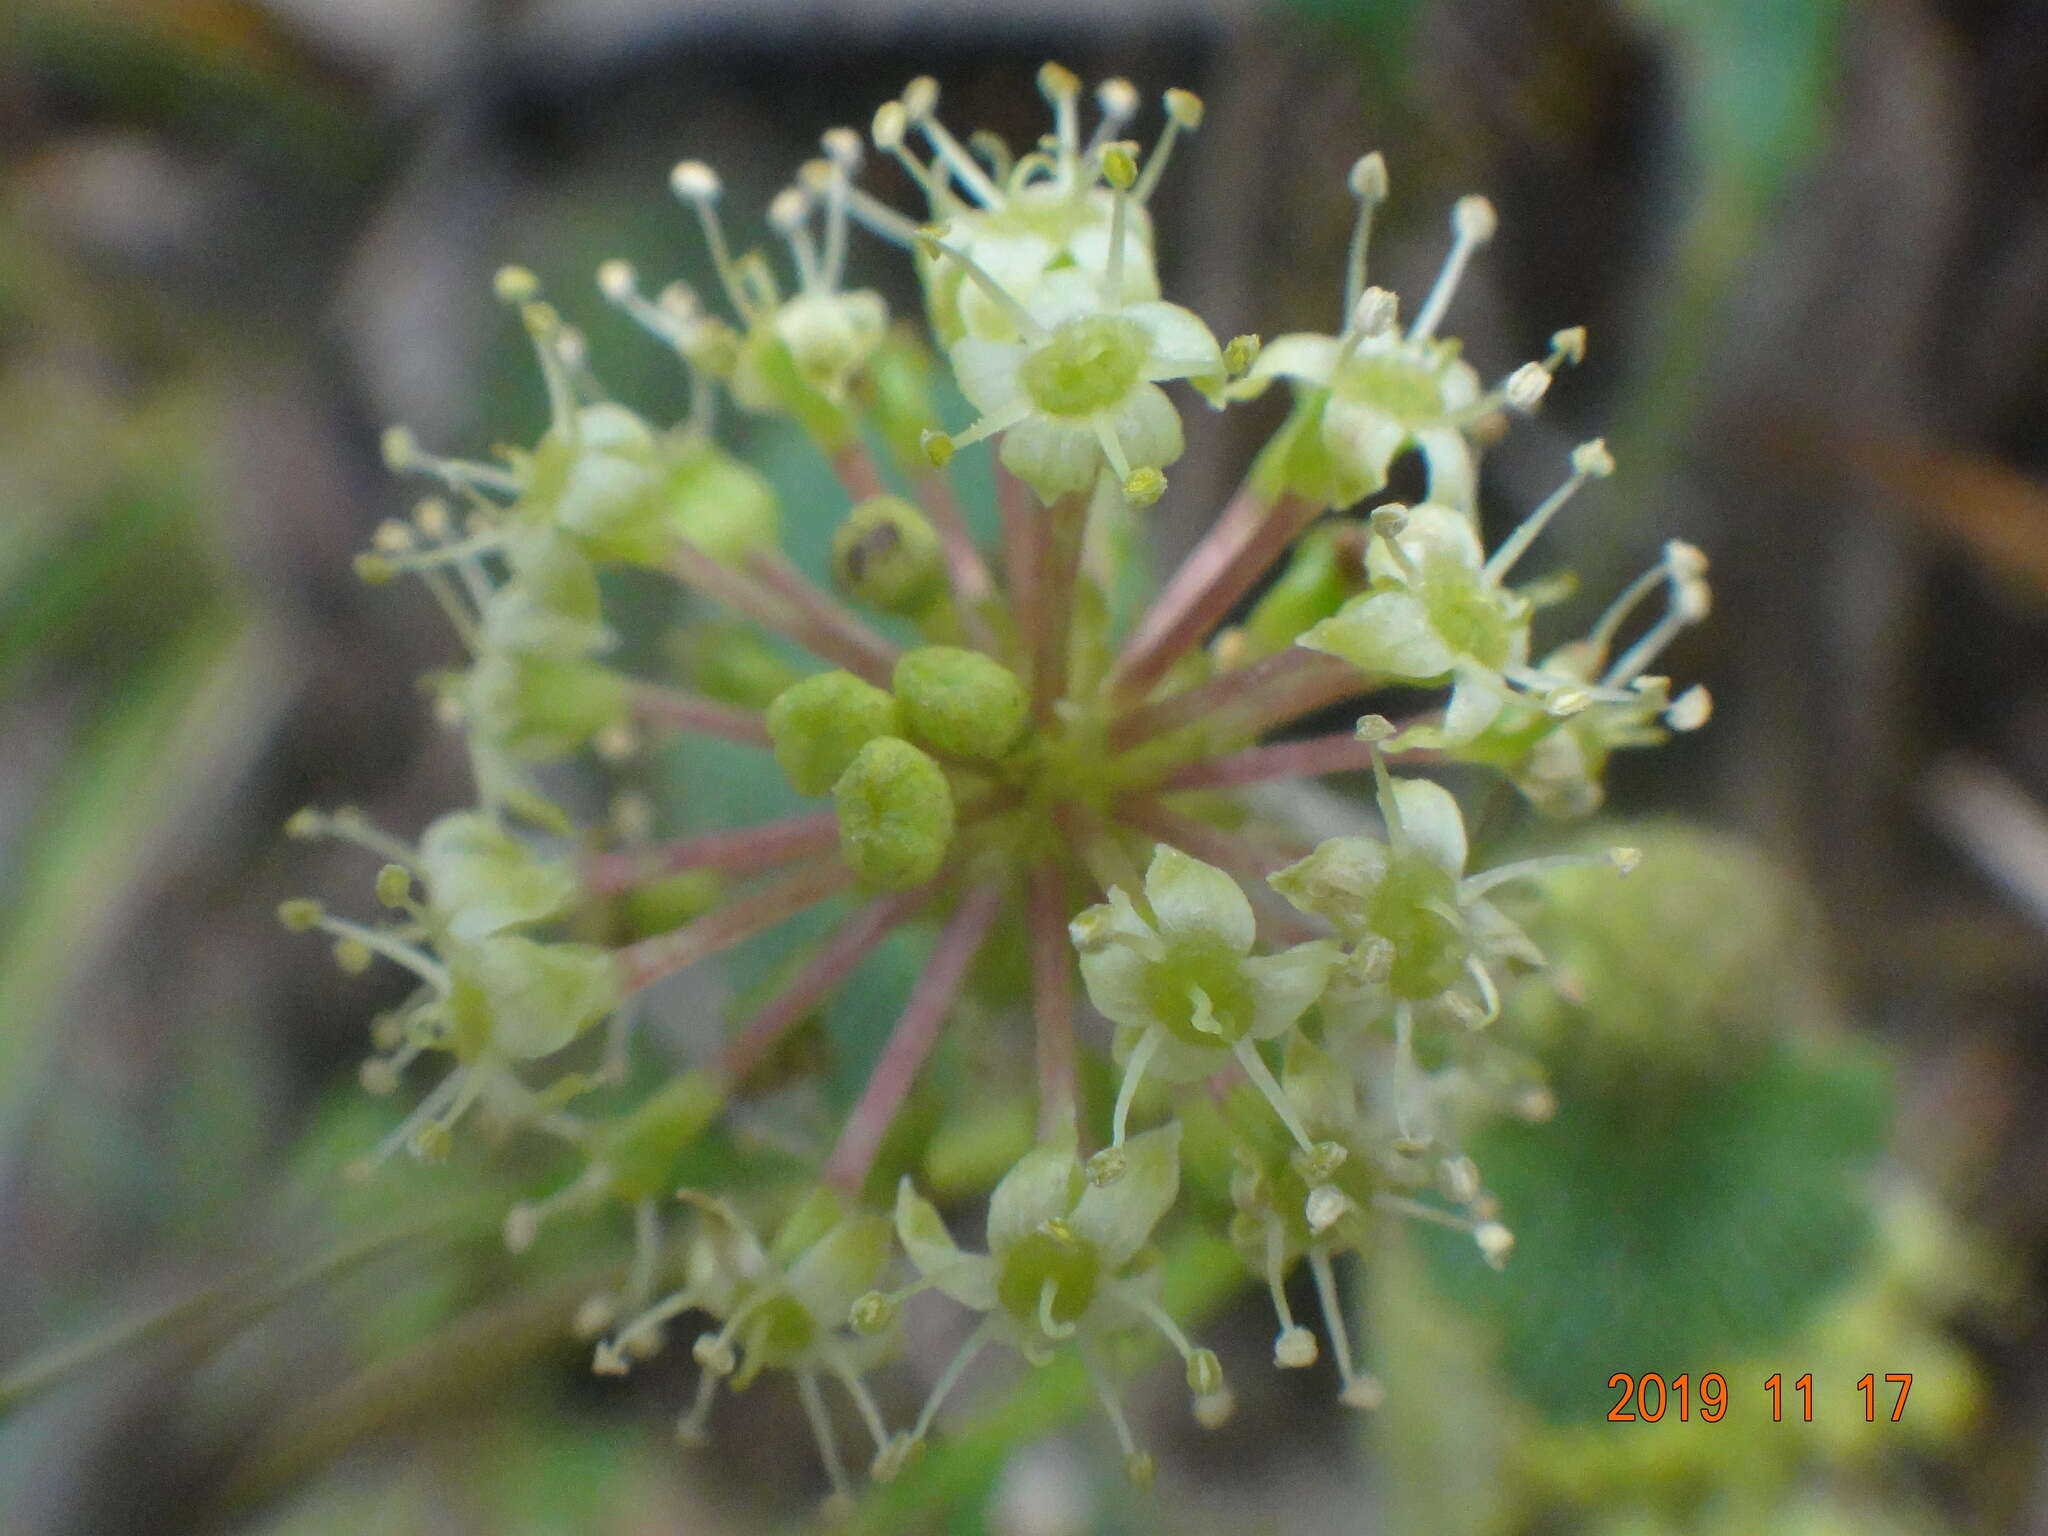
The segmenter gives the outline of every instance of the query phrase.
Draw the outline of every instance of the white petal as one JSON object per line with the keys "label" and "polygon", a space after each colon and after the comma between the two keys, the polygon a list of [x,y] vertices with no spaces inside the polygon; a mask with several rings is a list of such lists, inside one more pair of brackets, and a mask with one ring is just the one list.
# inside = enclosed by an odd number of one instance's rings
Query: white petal
{"label": "white petal", "polygon": [[1112,1023],[1140,1028],[1159,1021],[1153,1015],[1146,983],[1152,964],[1128,945],[1113,943],[1078,957],[1083,980],[1091,1005]]}
{"label": "white petal", "polygon": [[1462,430],[1455,427],[1437,427],[1417,431],[1415,441],[1429,468],[1429,498],[1431,502],[1469,510],[1477,505],[1477,466],[1472,449]]}
{"label": "white petal", "polygon": [[1155,384],[1141,383],[1129,393],[1110,420],[1128,462],[1134,467],[1161,468],[1176,461],[1184,450],[1184,439],[1179,414],[1169,398]]}
{"label": "white petal", "polygon": [[1395,681],[1430,682],[1454,670],[1458,655],[1438,636],[1420,600],[1404,591],[1379,591],[1351,601],[1335,615],[1312,626],[1296,643],[1341,657],[1371,676]]}
{"label": "white petal", "polygon": [[1019,1160],[997,1185],[990,1198],[987,1228],[990,1252],[997,1257],[1049,1220],[1068,1217],[1086,1182],[1072,1146],[1039,1146]]}
{"label": "white petal", "polygon": [[1254,1039],[1271,1039],[1289,1030],[1322,995],[1338,955],[1338,947],[1332,940],[1312,940],[1271,956],[1252,957],[1245,962],[1253,993],[1253,1017],[1248,1033]]}
{"label": "white petal", "polygon": [[1121,317],[1140,323],[1151,337],[1150,354],[1144,377],[1159,380],[1222,374],[1224,370],[1221,348],[1206,323],[1191,311],[1165,301],[1127,305],[1121,312]]}
{"label": "white petal", "polygon": [[1404,841],[1451,874],[1462,876],[1468,853],[1465,826],[1457,801],[1448,791],[1430,780],[1412,778],[1395,780],[1394,790]]}
{"label": "white petal", "polygon": [[1100,448],[1091,426],[1066,424],[1041,415],[1033,415],[1011,429],[1001,438],[1000,461],[1048,503],[1065,494],[1084,494],[1091,490],[1103,462]]}
{"label": "white petal", "polygon": [[1327,385],[1339,354],[1340,342],[1333,336],[1310,333],[1293,333],[1278,337],[1263,345],[1246,376],[1246,383],[1284,377],[1314,385]]}
{"label": "white petal", "polygon": [[1024,396],[1017,372],[1029,350],[1022,342],[992,341],[969,335],[956,342],[948,351],[956,381],[968,401],[981,413],[990,414],[1008,407]]}
{"label": "white petal", "polygon": [[964,1253],[954,1242],[935,1207],[916,1193],[907,1174],[899,1185],[895,1216],[896,1232],[903,1249],[920,1275],[954,1300],[974,1310],[991,1310],[995,1305],[993,1262],[984,1255]]}
{"label": "white petal", "polygon": [[1333,396],[1324,409],[1321,425],[1323,444],[1357,475],[1383,485],[1393,458],[1409,441],[1408,429],[1395,417],[1370,403]]}
{"label": "white petal", "polygon": [[1088,1187],[1075,1207],[1069,1223],[1078,1236],[1099,1246],[1106,1265],[1113,1272],[1129,1262],[1176,1200],[1179,1187],[1179,1154],[1181,1127],[1177,1122],[1129,1138],[1123,1145],[1127,1161],[1122,1176],[1108,1185]]}
{"label": "white petal", "polygon": [[1256,938],[1255,916],[1249,901],[1232,876],[1163,843],[1157,847],[1146,876],[1146,897],[1157,919],[1160,932],[1169,942],[1220,943],[1236,955],[1248,954]]}
{"label": "white petal", "polygon": [[[1402,550],[1414,563],[1427,566],[1433,560],[1450,559],[1478,574],[1484,567],[1485,554],[1473,516],[1469,513],[1430,501],[1408,508],[1405,525],[1397,538]],[[1405,574],[1381,538],[1374,538],[1367,554],[1368,574],[1376,581],[1405,583]]]}

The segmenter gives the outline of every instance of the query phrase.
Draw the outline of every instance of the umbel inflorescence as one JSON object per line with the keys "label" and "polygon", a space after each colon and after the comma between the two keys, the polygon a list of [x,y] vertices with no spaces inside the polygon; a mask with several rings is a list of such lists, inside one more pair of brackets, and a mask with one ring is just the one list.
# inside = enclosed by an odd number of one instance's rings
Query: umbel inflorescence
{"label": "umbel inflorescence", "polygon": [[[479,464],[432,456],[394,429],[386,457],[444,490],[377,534],[361,575],[415,574],[449,616],[468,660],[432,683],[469,745],[477,798],[405,846],[349,812],[302,812],[293,831],[347,837],[381,857],[379,925],[288,902],[286,923],[331,934],[344,970],[395,961],[418,989],[377,1025],[364,1086],[387,1094],[417,1067],[435,1079],[364,1171],[399,1149],[437,1159],[472,1117],[571,1144],[585,1171],[553,1196],[508,1213],[506,1241],[522,1250],[549,1216],[609,1204],[630,1216],[636,1255],[622,1286],[584,1309],[599,1372],[625,1372],[689,1318],[701,1387],[682,1428],[696,1434],[720,1384],[789,1371],[838,1489],[848,1486],[820,1390],[829,1378],[852,1396],[885,1477],[922,1443],[942,1399],[983,1347],[1081,1355],[1139,1479],[1150,1471],[1119,1410],[1106,1361],[1121,1334],[1154,1329],[1178,1352],[1205,1423],[1229,1410],[1220,1366],[1159,1304],[1153,1235],[1170,1222],[1218,1219],[1278,1312],[1275,1364],[1302,1368],[1330,1348],[1349,1404],[1368,1407],[1378,1388],[1354,1361],[1332,1266],[1403,1215],[1463,1228],[1496,1266],[1513,1242],[1460,1139],[1479,1115],[1548,1112],[1529,1064],[1490,1035],[1505,980],[1544,961],[1493,893],[1561,858],[1472,870],[1459,802],[1394,762],[1483,765],[1558,816],[1594,809],[1609,753],[1703,723],[1708,699],[1651,673],[1662,647],[1709,604],[1699,552],[1676,543],[1581,636],[1539,649],[1537,611],[1569,584],[1519,578],[1528,547],[1577,490],[1613,468],[1599,441],[1574,451],[1557,490],[1489,551],[1475,513],[1477,440],[1504,416],[1532,412],[1585,339],[1573,329],[1491,384],[1440,333],[1465,268],[1496,222],[1484,198],[1459,201],[1443,271],[1410,320],[1368,274],[1369,234],[1389,186],[1378,154],[1350,173],[1359,212],[1334,331],[1220,342],[1196,314],[1161,298],[1150,203],[1200,100],[1172,90],[1151,152],[1122,137],[1140,105],[1128,82],[1105,81],[1085,137],[1080,82],[1056,64],[1039,72],[1054,130],[1019,155],[990,133],[954,138],[925,79],[876,112],[870,137],[924,192],[922,219],[861,190],[862,139],[840,128],[766,210],[795,278],[727,243],[715,173],[685,161],[671,183],[701,224],[722,292],[644,291],[626,263],[604,264],[599,290],[680,360],[688,407],[665,428],[611,401],[588,368],[583,341],[516,268],[496,281],[533,340],[552,415],[538,442]],[[895,929],[936,934],[862,1091],[802,1177],[676,1194],[677,1163],[735,1107],[789,1081],[762,1067]],[[614,760],[674,730],[755,746],[817,811],[669,842],[570,825],[534,768],[590,750]],[[1035,1065],[1038,1144],[992,1184],[983,1243],[961,1247],[888,1132],[938,1050]],[[1133,618],[1117,616],[1138,520],[1165,493],[1189,423],[1280,383],[1294,404],[1196,548]],[[698,1063],[629,1073],[625,1023],[638,993],[821,903],[839,915]],[[771,685],[700,647],[690,690],[615,670],[597,571],[612,564],[664,572],[729,616],[732,655],[752,625],[812,660]],[[775,493],[714,434],[723,405],[791,420],[830,462],[849,504],[832,545],[835,596],[782,553]],[[902,1302],[932,1290],[979,1317],[912,1425],[886,1425],[865,1380],[892,1352]],[[1288,849],[1240,803],[1246,787],[1347,771],[1373,775],[1378,830]],[[843,277],[855,225],[903,248],[916,266],[932,340],[974,415],[943,422],[932,396],[933,349]],[[1183,1120],[1199,1109],[1236,1142],[1227,1217],[1190,1212],[1181,1192]],[[982,441],[995,454],[999,536],[991,552],[970,535],[945,465]],[[1266,738],[1307,717],[1388,688],[1434,696],[1400,727],[1373,713],[1335,734]],[[1426,500],[1378,506],[1394,459],[1414,450],[1427,468]],[[1297,1264],[1312,1272],[1325,1343],[1292,1316],[1283,1282]],[[1076,1086],[1105,1050],[1115,1090],[1096,1101]],[[647,931],[615,945],[570,939],[635,923]]]}

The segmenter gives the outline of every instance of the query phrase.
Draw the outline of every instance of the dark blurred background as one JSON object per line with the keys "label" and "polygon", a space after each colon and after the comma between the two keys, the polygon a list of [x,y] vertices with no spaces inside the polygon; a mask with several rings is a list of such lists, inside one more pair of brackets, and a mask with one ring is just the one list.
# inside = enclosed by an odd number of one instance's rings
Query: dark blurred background
{"label": "dark blurred background", "polygon": [[[1583,322],[1592,355],[1488,461],[1488,506],[1506,522],[1551,487],[1568,444],[1604,433],[1623,468],[1551,541],[1599,594],[1682,536],[1713,556],[1718,611],[1671,659],[1717,695],[1712,729],[1616,766],[1615,811],[1676,814],[1738,834],[1811,894],[1784,907],[1839,1019],[1890,1059],[1896,1113],[1876,1172],[1890,1229],[1840,1294],[1878,1285],[1939,1356],[1955,1402],[1935,1431],[1749,1468],[1700,1425],[1665,1461],[1601,1462],[1619,1427],[1566,1432],[1454,1397],[1438,1364],[1439,1419],[1365,1449],[1323,1393],[1257,1379],[1265,1323],[1249,1301],[1220,1314],[1244,1407],[1213,1447],[1175,1426],[1172,1382],[1139,1392],[1165,1441],[1156,1503],[1103,1488],[1089,1428],[959,1472],[920,1496],[947,1530],[1766,1530],[1741,1487],[1818,1530],[2048,1531],[2048,508],[2048,5],[2038,0],[1138,0],[1114,6],[998,0],[29,0],[0,51],[0,1531],[15,1533],[754,1531],[796,1518],[815,1491],[794,1405],[758,1391],[724,1417],[718,1458],[682,1458],[661,1434],[687,1370],[601,1392],[560,1344],[556,1295],[507,1289],[504,1261],[349,1256],[341,1278],[290,1271],[322,1177],[364,1134],[347,1105],[371,1001],[274,926],[278,898],[361,880],[355,863],[278,837],[293,808],[347,799],[410,831],[461,795],[461,764],[409,683],[451,649],[419,594],[357,585],[348,558],[407,498],[376,460],[384,423],[467,449],[532,433],[543,403],[487,278],[513,258],[542,274],[622,396],[674,416],[675,380],[597,303],[589,272],[615,253],[653,274],[703,274],[699,248],[663,177],[685,153],[721,166],[743,220],[835,122],[859,125],[914,73],[940,77],[948,120],[1034,136],[1038,62],[1201,91],[1210,111],[1159,201],[1166,287],[1226,335],[1330,326],[1351,213],[1342,175],[1363,148],[1387,151],[1396,191],[1376,269],[1415,295],[1439,260],[1450,199],[1483,189],[1503,215],[1450,326],[1489,375]],[[1184,547],[1274,419],[1254,407],[1196,441],[1159,542]],[[796,536],[814,548],[840,511],[794,470]],[[911,308],[900,262],[867,242],[857,272]],[[1455,1361],[1472,1353],[1442,1307],[1411,1327]],[[334,1284],[349,1300],[308,1311],[302,1293]],[[893,167],[868,181],[906,205]]]}

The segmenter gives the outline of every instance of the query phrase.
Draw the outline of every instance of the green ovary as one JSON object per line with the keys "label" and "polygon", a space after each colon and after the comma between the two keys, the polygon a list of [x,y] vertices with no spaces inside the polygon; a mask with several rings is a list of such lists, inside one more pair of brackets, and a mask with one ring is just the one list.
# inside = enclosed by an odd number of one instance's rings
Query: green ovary
{"label": "green ovary", "polygon": [[1063,1240],[1043,1231],[1025,1237],[1003,1255],[997,1277],[997,1297],[1005,1312],[1022,1323],[1038,1321],[1040,1297],[1049,1281],[1056,1287],[1050,1311],[1055,1324],[1073,1323],[1085,1312],[1093,1299],[1101,1273],[1100,1255],[1092,1243],[1074,1239]]}
{"label": "green ovary", "polygon": [[1422,424],[1443,416],[1445,409],[1438,377],[1433,371],[1394,357],[1353,357],[1340,368],[1332,382],[1334,393],[1345,399],[1367,403],[1403,423]]}
{"label": "green ovary", "polygon": [[[1147,1004],[1152,1015],[1180,1042],[1209,1049],[1222,1049],[1238,1041],[1251,1025],[1254,1004],[1235,955],[1222,946],[1179,945],[1170,950],[1165,960],[1152,968],[1147,978]],[[1198,988],[1207,996],[1219,1035],[1195,1027],[1194,991]]]}
{"label": "green ovary", "polygon": [[1021,380],[1034,405],[1047,414],[1064,417],[1084,417],[1116,406],[1139,381],[1148,349],[1148,333],[1134,321],[1112,316],[1093,316],[1066,323],[1025,359],[1020,370]]}
{"label": "green ovary", "polygon": [[749,1373],[764,1367],[784,1367],[800,1359],[811,1346],[817,1334],[816,1324],[807,1310],[792,1297],[784,1296],[762,1304],[744,1324],[742,1334]]}
{"label": "green ovary", "polygon": [[1449,646],[1488,668],[1499,669],[1510,662],[1512,628],[1498,606],[1474,580],[1469,569],[1450,557],[1440,556],[1426,561],[1421,596],[1433,627]]}
{"label": "green ovary", "polygon": [[1388,988],[1397,998],[1420,999],[1440,994],[1462,974],[1467,948],[1463,935],[1446,913],[1458,910],[1456,879],[1420,854],[1398,855],[1372,897],[1369,909],[1371,931],[1391,943],[1395,954],[1388,980]]}

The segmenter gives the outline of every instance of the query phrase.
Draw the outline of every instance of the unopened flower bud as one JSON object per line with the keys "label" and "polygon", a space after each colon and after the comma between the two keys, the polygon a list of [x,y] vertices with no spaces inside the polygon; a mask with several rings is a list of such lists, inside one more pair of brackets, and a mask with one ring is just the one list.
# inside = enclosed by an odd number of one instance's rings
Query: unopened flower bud
{"label": "unopened flower bud", "polygon": [[409,871],[399,864],[389,863],[380,869],[375,886],[376,897],[383,906],[394,908],[402,908],[411,900],[412,878]]}
{"label": "unopened flower bud", "polygon": [[833,786],[842,856],[861,878],[884,889],[904,890],[921,884],[937,873],[951,844],[955,819],[951,789],[945,774],[931,758],[909,742],[893,736],[881,736],[865,743]]}
{"label": "unopened flower bud", "polygon": [[900,496],[882,494],[858,502],[835,531],[832,543],[832,565],[835,576],[844,589],[883,611],[914,616],[926,609],[944,585],[944,563],[938,536],[922,510]]}
{"label": "unopened flower bud", "polygon": [[878,737],[899,735],[903,728],[900,706],[891,694],[846,671],[813,674],[784,690],[768,705],[765,720],[776,761],[793,786],[804,795],[821,795],[829,791],[864,745]]}
{"label": "unopened flower bud", "polygon": [[925,646],[906,651],[897,662],[891,679],[909,735],[943,753],[978,760],[999,759],[1014,746],[1028,719],[1030,699],[1017,675],[983,652],[947,646]]}
{"label": "unopened flower bud", "polygon": [[337,967],[344,975],[353,976],[361,975],[368,970],[373,962],[373,954],[369,946],[359,939],[351,937],[337,940],[332,949],[332,957]]}

